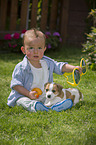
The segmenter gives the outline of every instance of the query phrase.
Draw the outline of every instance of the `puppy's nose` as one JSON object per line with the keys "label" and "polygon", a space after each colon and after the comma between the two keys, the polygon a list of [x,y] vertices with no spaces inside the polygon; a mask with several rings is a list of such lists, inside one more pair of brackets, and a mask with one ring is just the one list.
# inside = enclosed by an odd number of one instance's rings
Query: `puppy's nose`
{"label": "puppy's nose", "polygon": [[51,98],[51,95],[46,96],[49,98]]}

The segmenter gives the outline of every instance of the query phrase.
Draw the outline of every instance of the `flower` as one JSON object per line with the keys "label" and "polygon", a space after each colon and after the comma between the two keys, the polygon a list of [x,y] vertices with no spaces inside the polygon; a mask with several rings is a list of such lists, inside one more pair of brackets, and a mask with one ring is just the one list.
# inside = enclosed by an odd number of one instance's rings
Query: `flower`
{"label": "flower", "polygon": [[9,44],[8,42],[9,47],[12,47],[10,42]]}
{"label": "flower", "polygon": [[15,44],[14,43],[13,48],[17,47],[17,44]]}
{"label": "flower", "polygon": [[55,32],[53,33],[46,31],[48,32],[45,32],[46,41],[46,45],[47,49],[57,49],[55,48],[59,47],[59,45],[62,41],[62,39],[59,32]]}
{"label": "flower", "polygon": [[45,34],[46,39],[50,38],[48,36],[48,35]]}
{"label": "flower", "polygon": [[20,36],[22,39],[24,35],[24,34],[23,32]]}
{"label": "flower", "polygon": [[25,33],[27,31],[25,29],[21,31],[21,33]]}
{"label": "flower", "polygon": [[19,39],[20,35],[19,33],[15,33],[13,37],[15,39]]}
{"label": "flower", "polygon": [[24,34],[26,31],[25,29],[21,31],[20,37],[23,38]]}
{"label": "flower", "polygon": [[51,48],[51,44],[48,44],[47,47],[49,50]]}
{"label": "flower", "polygon": [[57,36],[60,37],[60,36],[59,32],[55,32],[54,31],[53,36]]}
{"label": "flower", "polygon": [[[6,34],[4,38],[6,40],[7,44],[7,45],[10,49],[12,51],[20,51],[20,49],[22,45],[22,40],[23,36],[26,31],[27,30],[22,30],[21,33],[16,33],[18,32],[11,34]],[[62,41],[62,39],[59,32],[56,32],[52,33],[48,31],[46,33],[45,31],[46,43],[46,48],[49,49],[53,49],[53,50],[57,48],[58,46],[59,48],[59,45]]]}
{"label": "flower", "polygon": [[4,37],[5,40],[11,40],[12,39],[11,34],[6,34]]}
{"label": "flower", "polygon": [[45,35],[51,35],[51,32],[47,32],[49,31],[45,32]]}
{"label": "flower", "polygon": [[62,42],[62,38],[60,36],[59,41]]}
{"label": "flower", "polygon": [[26,31],[27,30],[22,30],[22,32],[20,33],[16,33],[18,32],[11,34],[6,34],[4,37],[4,38],[6,41],[7,45],[10,49],[11,51],[15,51],[16,52],[20,51],[20,49],[22,45],[22,40],[23,36]]}

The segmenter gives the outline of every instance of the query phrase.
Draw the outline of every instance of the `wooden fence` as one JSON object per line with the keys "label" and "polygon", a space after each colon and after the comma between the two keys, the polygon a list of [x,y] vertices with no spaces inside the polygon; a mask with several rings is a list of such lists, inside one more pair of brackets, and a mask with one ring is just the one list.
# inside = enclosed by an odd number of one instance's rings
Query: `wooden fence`
{"label": "wooden fence", "polygon": [[[48,30],[53,31],[59,31],[64,37],[64,38],[66,37],[65,32],[66,34],[67,16],[68,18],[67,13],[68,4],[69,0],[20,0],[1,0],[0,7],[0,39],[4,38],[4,36],[6,33],[10,33],[19,32],[24,29],[29,29],[33,27],[38,27],[41,29],[39,30],[46,31]],[[64,6],[64,7],[62,6],[63,4]]]}
{"label": "wooden fence", "polygon": [[[63,43],[68,43],[79,44],[84,42],[84,35],[86,28],[86,19],[88,15],[88,7],[86,1],[86,0],[40,0],[0,0],[0,39],[4,39],[4,35],[7,33],[21,32],[24,29],[29,29],[33,27],[37,28],[37,27],[42,31],[56,31],[60,32],[61,36],[63,40]],[[96,0],[94,0],[94,6],[96,6]]]}

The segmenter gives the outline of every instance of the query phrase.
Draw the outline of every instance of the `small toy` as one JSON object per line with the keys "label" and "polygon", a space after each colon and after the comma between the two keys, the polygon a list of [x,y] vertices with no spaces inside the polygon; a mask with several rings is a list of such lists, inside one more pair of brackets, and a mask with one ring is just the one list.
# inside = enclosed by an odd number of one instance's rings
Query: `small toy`
{"label": "small toy", "polygon": [[33,95],[37,98],[38,98],[40,94],[41,96],[42,92],[40,88],[33,88],[32,91],[34,91],[38,92]]}
{"label": "small toy", "polygon": [[[80,82],[81,78],[81,76],[86,74],[87,70],[87,66],[86,62],[84,58],[82,58],[80,62],[80,67],[82,67],[82,72],[80,75],[79,70],[80,69],[76,68],[74,69],[72,73],[64,73],[64,75],[67,79],[67,83],[68,83],[73,86],[77,86]],[[68,76],[71,75],[73,76],[73,83],[72,83],[68,81]]]}

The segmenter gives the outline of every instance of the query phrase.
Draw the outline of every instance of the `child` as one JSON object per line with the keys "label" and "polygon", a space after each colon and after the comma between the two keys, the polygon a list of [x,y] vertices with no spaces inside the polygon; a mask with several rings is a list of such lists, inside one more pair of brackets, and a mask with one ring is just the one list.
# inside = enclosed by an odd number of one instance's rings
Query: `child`
{"label": "child", "polygon": [[[17,104],[17,105],[22,106],[26,109],[32,112],[36,112],[38,110],[44,111],[43,110],[47,111],[50,109],[43,105],[45,101],[45,97],[44,84],[48,82],[53,82],[53,72],[57,74],[61,75],[65,72],[72,72],[75,67],[75,66],[70,65],[67,63],[61,62],[57,62],[48,57],[44,56],[44,53],[46,49],[45,42],[45,35],[40,31],[36,29],[32,29],[26,31],[23,38],[23,45],[21,48],[22,51],[25,56],[22,62],[18,63],[15,68],[12,75],[11,88],[12,90],[8,98],[7,106],[13,106]],[[56,110],[58,111],[65,110],[72,107],[72,103],[71,99],[66,99],[66,100],[58,104],[57,106],[55,105]],[[33,95],[37,92],[36,91],[32,91],[33,88],[39,88],[43,91],[42,95],[40,95],[38,99]],[[77,66],[81,74],[82,71],[82,68],[78,66]],[[52,106],[52,107],[54,111],[54,106]]]}

